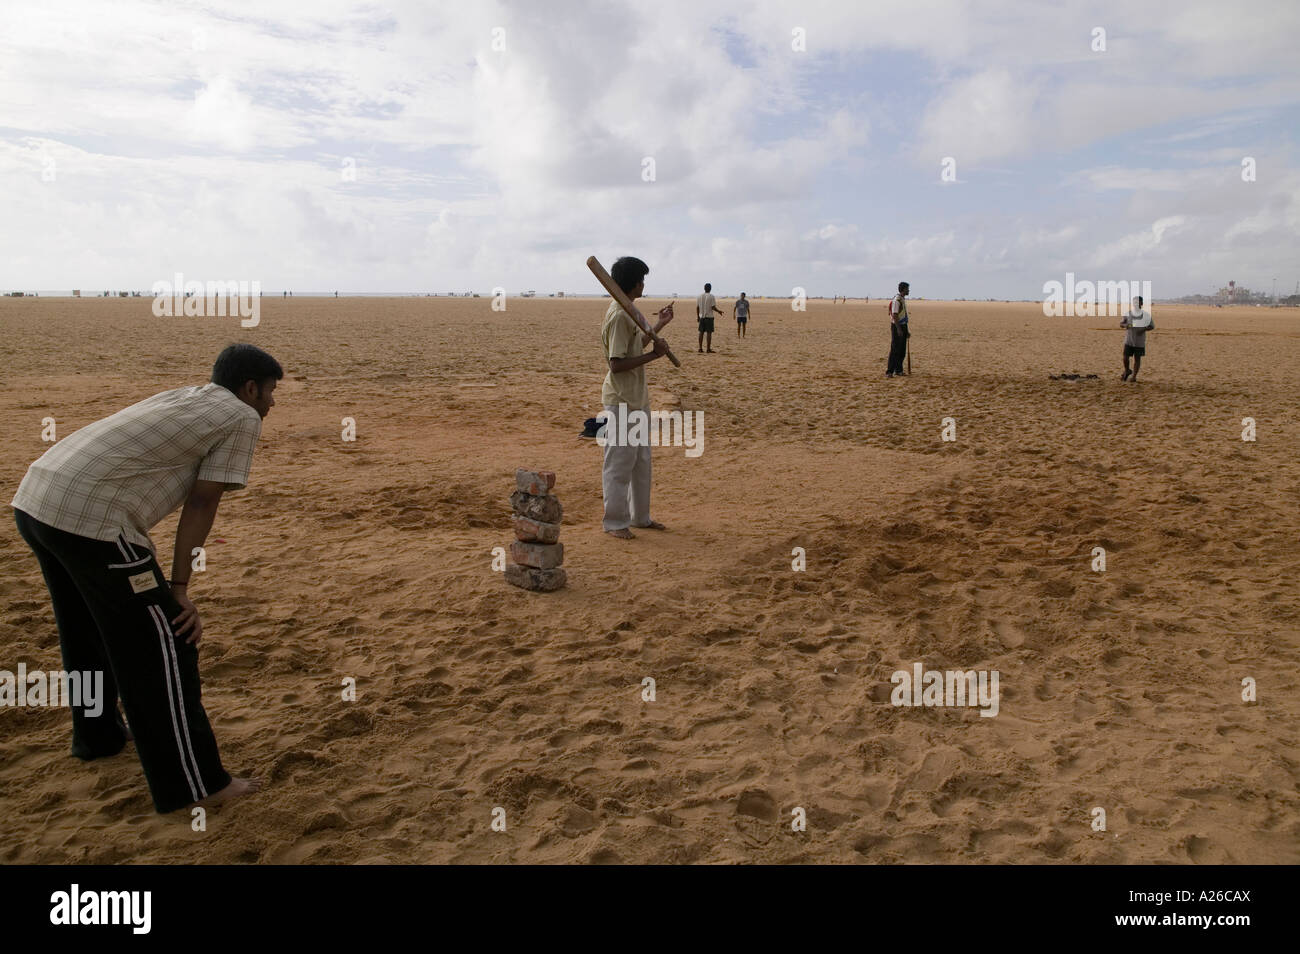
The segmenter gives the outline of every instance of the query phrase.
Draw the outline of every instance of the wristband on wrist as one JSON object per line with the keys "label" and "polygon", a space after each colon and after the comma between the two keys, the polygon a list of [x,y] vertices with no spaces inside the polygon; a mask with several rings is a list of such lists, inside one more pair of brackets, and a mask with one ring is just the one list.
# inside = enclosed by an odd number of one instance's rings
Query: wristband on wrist
{"label": "wristband on wrist", "polygon": [[177,587],[175,586],[185,587],[188,585],[188,581],[183,581],[169,580],[168,582],[170,586]]}

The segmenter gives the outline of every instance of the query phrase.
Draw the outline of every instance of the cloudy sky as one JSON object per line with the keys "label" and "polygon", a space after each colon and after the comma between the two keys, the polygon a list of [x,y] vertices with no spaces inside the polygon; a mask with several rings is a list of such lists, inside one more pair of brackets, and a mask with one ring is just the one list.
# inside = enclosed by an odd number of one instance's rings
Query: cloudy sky
{"label": "cloudy sky", "polygon": [[[919,297],[1040,298],[1049,279],[1150,280],[1156,300],[1237,283],[1289,293],[1300,278],[1300,69],[1296,69],[1300,2],[1017,2],[942,0],[560,2],[277,0],[238,2],[4,0],[0,15],[0,289],[144,288],[179,271],[188,279],[257,279],[265,290],[368,292],[597,291],[584,259],[634,253],[650,263],[649,293],[693,292],[707,279],[722,293],[886,295],[904,277]],[[1244,158],[1254,159],[1254,181],[1243,181]]]}

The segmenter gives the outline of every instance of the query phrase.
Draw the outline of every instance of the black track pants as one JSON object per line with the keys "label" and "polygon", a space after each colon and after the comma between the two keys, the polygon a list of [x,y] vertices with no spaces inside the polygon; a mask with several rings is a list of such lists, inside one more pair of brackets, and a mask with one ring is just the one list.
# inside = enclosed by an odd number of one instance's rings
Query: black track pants
{"label": "black track pants", "polygon": [[894,374],[904,374],[904,360],[906,355],[908,334],[906,325],[891,325],[891,345],[887,363],[887,372]]}
{"label": "black track pants", "polygon": [[104,689],[101,712],[93,718],[85,708],[73,707],[73,754],[85,760],[112,755],[124,748],[125,736],[115,703],[120,696],[157,812],[166,813],[212,795],[232,781],[222,766],[213,732],[201,703],[197,648],[172,632],[171,621],[181,612],[152,553],[121,538],[109,543],[61,531],[15,509],[18,531],[37,556],[53,604],[65,672],[103,671]]}

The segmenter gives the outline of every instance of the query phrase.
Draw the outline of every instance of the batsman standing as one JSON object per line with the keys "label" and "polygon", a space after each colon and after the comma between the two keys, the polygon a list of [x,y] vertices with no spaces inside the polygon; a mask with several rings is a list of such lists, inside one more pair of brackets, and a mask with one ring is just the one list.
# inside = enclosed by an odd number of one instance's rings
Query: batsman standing
{"label": "batsman standing", "polygon": [[[602,474],[604,505],[603,529],[612,536],[622,539],[634,539],[630,526],[660,530],[666,528],[650,518],[651,448],[648,438],[619,444],[619,435],[630,433],[626,418],[632,413],[650,414],[650,400],[645,378],[645,365],[667,354],[666,345],[643,332],[632,317],[615,301],[610,302],[602,327],[602,345],[608,369],[602,387],[604,457]],[[632,302],[644,294],[644,280],[650,268],[636,257],[624,256],[613,264],[609,275]],[[652,330],[656,334],[674,317],[671,303],[657,313],[659,320]],[[643,353],[644,346],[653,342],[652,352]],[[644,435],[648,429],[643,425],[637,430]]]}

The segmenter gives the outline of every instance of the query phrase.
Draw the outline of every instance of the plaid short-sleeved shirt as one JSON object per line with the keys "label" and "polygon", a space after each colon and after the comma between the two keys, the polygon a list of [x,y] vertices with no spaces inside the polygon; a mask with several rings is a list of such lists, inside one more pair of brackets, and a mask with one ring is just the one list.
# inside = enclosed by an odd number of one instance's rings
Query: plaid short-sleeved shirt
{"label": "plaid short-sleeved shirt", "polygon": [[184,503],[198,479],[223,483],[228,491],[246,486],[262,422],[258,412],[221,385],[210,383],[160,393],[88,426],[61,440],[30,466],[11,505],[49,526],[92,539],[112,541],[123,535],[127,541],[154,549],[148,530]]}

